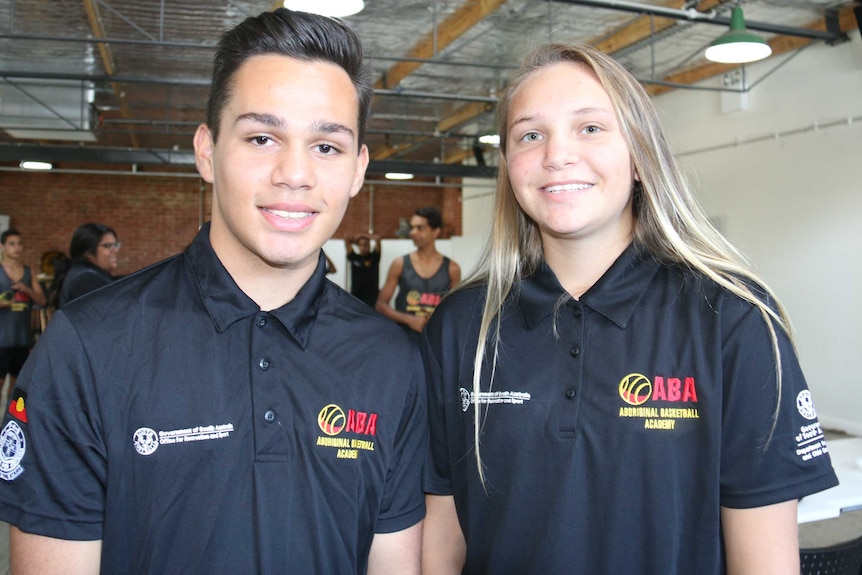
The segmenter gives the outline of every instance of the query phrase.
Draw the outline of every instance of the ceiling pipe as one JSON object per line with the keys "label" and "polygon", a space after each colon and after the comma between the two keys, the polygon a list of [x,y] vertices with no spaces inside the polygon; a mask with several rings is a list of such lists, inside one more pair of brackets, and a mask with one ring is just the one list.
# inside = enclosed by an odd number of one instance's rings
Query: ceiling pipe
{"label": "ceiling pipe", "polygon": [[[619,0],[553,0],[554,2],[644,14],[665,17],[680,20],[729,27],[731,21],[729,17],[718,16],[714,10],[707,13],[699,12],[694,9],[686,10]],[[746,19],[746,26],[747,30],[790,36],[800,37],[832,43],[839,42],[844,39],[844,34],[832,32],[792,27],[761,22]]]}

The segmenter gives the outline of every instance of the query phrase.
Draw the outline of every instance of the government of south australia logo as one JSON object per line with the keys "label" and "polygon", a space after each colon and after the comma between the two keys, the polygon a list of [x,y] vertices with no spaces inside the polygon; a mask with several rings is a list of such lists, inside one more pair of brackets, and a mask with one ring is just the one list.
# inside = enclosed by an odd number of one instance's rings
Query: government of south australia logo
{"label": "government of south australia logo", "polygon": [[810,391],[804,390],[797,395],[796,402],[799,413],[805,418],[809,420],[813,420],[817,417],[817,413],[813,403],[812,397]]}
{"label": "government of south australia logo", "polygon": [[17,422],[13,421],[9,421],[0,433],[0,478],[10,481],[16,478],[23,472],[23,468],[20,463],[26,452],[26,442],[23,430]]}
{"label": "government of south australia logo", "polygon": [[619,395],[625,402],[631,405],[641,405],[649,399],[652,393],[652,383],[647,377],[641,374],[634,373],[629,374],[622,378],[619,385]]}
{"label": "government of south australia logo", "polygon": [[327,435],[331,436],[339,434],[344,428],[346,424],[346,417],[344,412],[338,405],[332,404],[328,404],[318,413],[318,424],[321,430]]}
{"label": "government of south australia logo", "polygon": [[133,435],[133,444],[136,451],[141,455],[150,455],[156,451],[159,446],[159,438],[156,432],[150,428],[143,427],[136,430]]}

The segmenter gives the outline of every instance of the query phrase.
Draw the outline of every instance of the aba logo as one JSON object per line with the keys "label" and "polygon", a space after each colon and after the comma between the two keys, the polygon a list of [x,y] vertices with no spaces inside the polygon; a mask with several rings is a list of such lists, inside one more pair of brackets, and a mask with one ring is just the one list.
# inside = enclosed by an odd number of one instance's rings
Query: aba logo
{"label": "aba logo", "polygon": [[378,416],[376,413],[370,413],[349,409],[346,415],[342,408],[335,404],[328,404],[318,414],[318,424],[320,428],[326,435],[333,436],[337,435],[343,431],[356,433],[363,435],[376,435],[376,428]]}
{"label": "aba logo", "polygon": [[412,290],[407,293],[406,302],[409,306],[421,306],[436,307],[442,299],[442,295],[435,293],[424,293],[416,290]]}
{"label": "aba logo", "polygon": [[696,385],[694,377],[673,377],[655,376],[653,381],[641,374],[634,373],[624,376],[619,384],[619,395],[628,404],[638,406],[643,404],[650,399],[654,401],[683,402],[698,402]]}
{"label": "aba logo", "polygon": [[652,395],[652,384],[646,376],[635,373],[625,376],[620,382],[619,387],[619,393],[622,399],[627,403],[631,405],[641,405]]}

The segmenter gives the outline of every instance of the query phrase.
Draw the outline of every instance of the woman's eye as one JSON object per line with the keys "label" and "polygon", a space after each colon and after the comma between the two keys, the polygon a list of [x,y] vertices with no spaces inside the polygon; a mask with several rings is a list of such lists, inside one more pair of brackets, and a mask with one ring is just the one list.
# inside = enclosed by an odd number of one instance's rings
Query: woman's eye
{"label": "woman's eye", "polygon": [[597,134],[601,132],[603,130],[597,126],[587,126],[584,130],[585,133],[590,134]]}
{"label": "woman's eye", "polygon": [[541,140],[541,136],[538,133],[534,132],[529,132],[522,137],[521,140],[525,142],[532,142]]}

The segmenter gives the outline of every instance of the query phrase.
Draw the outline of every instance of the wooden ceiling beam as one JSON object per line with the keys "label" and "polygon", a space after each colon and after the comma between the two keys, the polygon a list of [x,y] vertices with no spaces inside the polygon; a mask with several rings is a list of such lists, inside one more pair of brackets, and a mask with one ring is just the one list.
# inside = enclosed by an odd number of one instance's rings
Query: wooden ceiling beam
{"label": "wooden ceiling beam", "polygon": [[[608,54],[612,54],[629,46],[645,39],[652,35],[676,25],[679,20],[657,16],[643,15],[636,17],[633,21],[617,30],[608,37],[588,41],[587,44],[591,45]],[[702,0],[695,8],[700,12],[706,12],[728,0]],[[666,8],[683,9],[685,5],[685,0],[668,0],[661,5]]]}
{"label": "wooden ceiling beam", "polygon": [[[93,0],[83,0],[84,5],[92,32],[95,38],[100,39],[105,38],[104,28],[98,7]],[[99,42],[98,47],[106,76],[114,76],[116,73],[116,65],[111,46],[105,42]],[[119,84],[115,82],[111,82],[111,87],[114,94],[120,102],[120,110],[121,116],[125,119],[130,119],[130,115],[123,91]],[[130,128],[128,131],[131,144],[134,147],[140,147],[136,133]]]}
{"label": "wooden ceiling beam", "polygon": [[[468,0],[436,27],[436,44],[434,31],[427,34],[405,55],[410,58],[427,59],[433,58],[439,51],[446,47],[506,2],[508,0]],[[423,64],[419,62],[406,61],[394,64],[377,83],[376,87],[382,89],[393,89],[405,78]]]}
{"label": "wooden ceiling beam", "polygon": [[[670,18],[654,17],[645,15],[637,17],[631,22],[620,28],[610,36],[586,42],[606,53],[610,54],[647,38],[651,35],[675,25],[678,21]],[[443,132],[464,124],[484,113],[492,112],[494,108],[493,104],[483,103],[471,103],[463,106],[442,120],[437,127],[438,131]],[[707,11],[727,0],[703,0],[695,7],[700,11]],[[669,0],[663,3],[664,7],[682,9],[685,4],[685,0]],[[450,163],[448,156],[445,163]]]}

